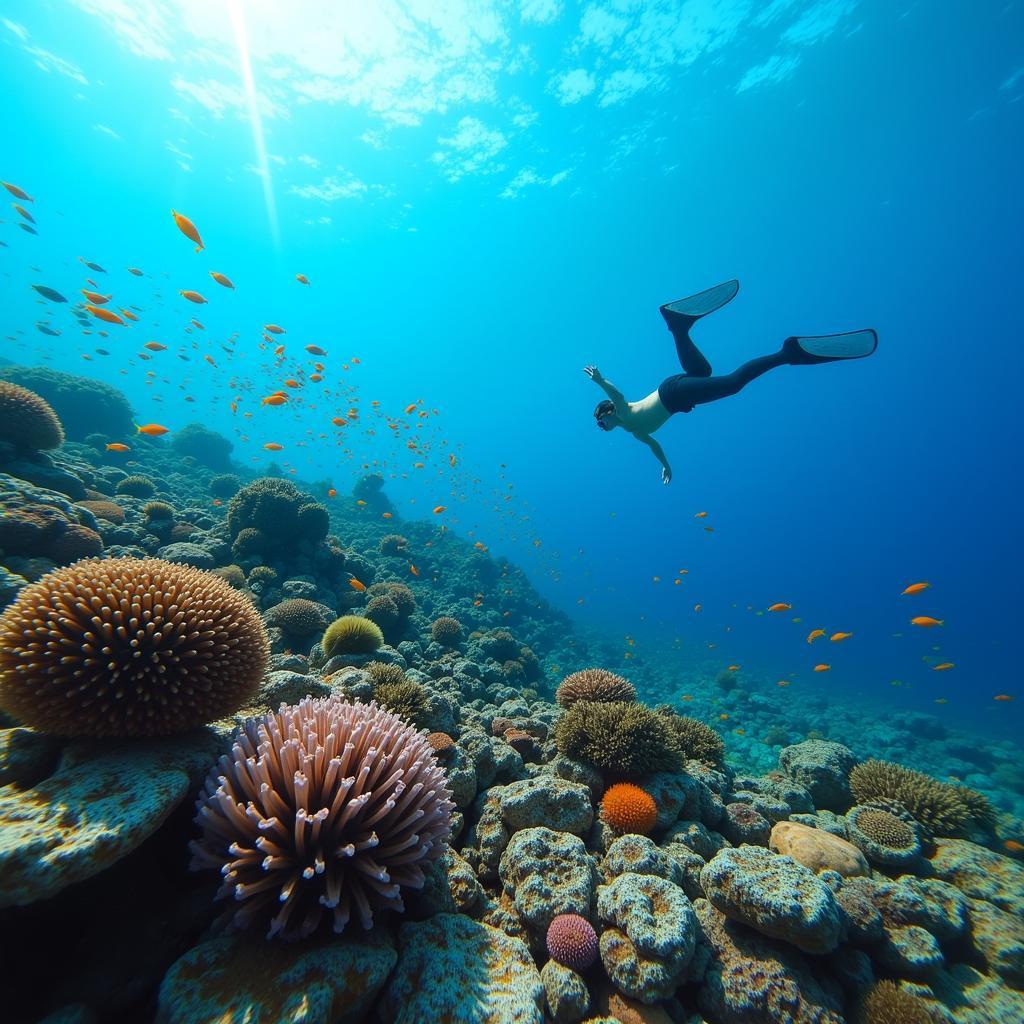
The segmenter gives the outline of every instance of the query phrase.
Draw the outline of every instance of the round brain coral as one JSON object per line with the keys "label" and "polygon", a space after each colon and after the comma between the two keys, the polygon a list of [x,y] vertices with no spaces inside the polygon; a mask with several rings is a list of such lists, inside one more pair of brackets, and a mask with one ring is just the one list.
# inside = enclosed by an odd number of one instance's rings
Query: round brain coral
{"label": "round brain coral", "polygon": [[114,737],[163,735],[183,731],[233,713],[257,690],[269,659],[269,643],[258,613],[247,598],[210,573],[158,559],[86,560],[48,574],[26,588],[0,618],[0,705],[20,721],[43,732],[72,736]]}
{"label": "round brain coral", "polygon": [[558,963],[577,971],[584,971],[594,964],[598,956],[599,950],[598,937],[594,928],[586,918],[576,914],[557,914],[550,922],[546,936],[546,944],[549,956]]}
{"label": "round brain coral", "polygon": [[342,933],[354,913],[365,930],[373,927],[375,914],[386,909],[404,912],[402,891],[424,887],[423,865],[440,857],[446,849],[453,807],[445,776],[425,737],[377,705],[352,704],[333,697],[306,700],[245,724],[231,750],[211,772],[196,807],[202,838],[191,843],[193,869],[217,869],[223,876],[217,899],[234,901],[234,926],[268,925],[268,935],[296,941],[313,933],[327,915],[336,933]]}
{"label": "round brain coral", "polygon": [[87,499],[76,503],[81,507],[87,509],[97,518],[115,524],[121,524],[125,521],[124,509],[115,502],[101,499]]}
{"label": "round brain coral", "polygon": [[59,419],[48,402],[33,391],[7,381],[0,380],[0,440],[9,442],[17,448],[36,451],[56,448],[64,443],[64,432]]}
{"label": "round brain coral", "polygon": [[431,624],[431,635],[433,640],[445,646],[455,646],[462,637],[463,628],[458,619],[452,616],[441,616]]}
{"label": "round brain coral", "polygon": [[115,490],[117,494],[122,494],[141,499],[147,498],[155,493],[156,487],[153,481],[148,477],[136,474],[125,477],[116,485]]}
{"label": "round brain coral", "polygon": [[371,653],[383,644],[384,638],[379,626],[368,618],[348,614],[337,619],[327,627],[322,639],[322,646],[327,659],[339,654]]}
{"label": "round brain coral", "polygon": [[601,802],[601,817],[615,831],[621,834],[630,833],[642,835],[648,835],[654,827],[657,817],[657,807],[653,798],[647,791],[636,785],[628,783],[618,783],[607,789]]}
{"label": "round brain coral", "polygon": [[566,676],[556,691],[556,700],[563,708],[568,708],[579,701],[604,702],[634,702],[638,696],[634,686],[623,677],[601,668],[587,668]]}
{"label": "round brain coral", "polygon": [[325,605],[302,598],[288,598],[267,610],[265,616],[268,625],[279,628],[292,637],[306,638],[326,628],[332,620],[332,610]]}

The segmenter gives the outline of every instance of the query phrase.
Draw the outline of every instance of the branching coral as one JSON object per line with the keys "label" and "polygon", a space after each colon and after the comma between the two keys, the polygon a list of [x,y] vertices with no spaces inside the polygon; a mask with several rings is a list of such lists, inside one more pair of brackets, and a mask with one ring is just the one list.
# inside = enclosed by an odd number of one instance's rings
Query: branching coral
{"label": "branching coral", "polygon": [[679,771],[682,765],[682,755],[675,737],[664,718],[645,706],[637,703],[619,702],[604,703],[578,702],[566,711],[555,725],[554,735],[557,748],[564,756],[589,763],[610,775],[640,775],[661,771]]}
{"label": "branching coral", "polygon": [[224,581],[198,569],[154,559],[87,560],[53,572],[26,588],[0,618],[0,705],[19,720],[45,733],[102,737],[160,735],[179,732],[230,714],[257,690],[269,658],[269,647],[262,621],[250,602]]}
{"label": "branching coral", "polygon": [[306,700],[259,720],[249,720],[236,738],[231,755],[222,757],[210,774],[196,807],[202,838],[191,843],[193,869],[218,869],[223,877],[217,898],[233,902],[233,925],[267,924],[268,935],[296,941],[313,933],[327,916],[337,934],[344,931],[354,913],[365,930],[373,927],[376,914],[384,910],[405,911],[402,891],[424,887],[423,866],[444,854],[450,832],[451,800],[444,773],[425,738],[392,714],[373,705],[352,704],[332,697]]}

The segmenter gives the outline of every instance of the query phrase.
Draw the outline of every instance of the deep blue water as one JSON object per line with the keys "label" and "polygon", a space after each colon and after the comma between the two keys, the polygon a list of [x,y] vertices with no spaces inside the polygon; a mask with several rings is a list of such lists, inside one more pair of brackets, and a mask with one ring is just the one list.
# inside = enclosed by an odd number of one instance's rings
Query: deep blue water
{"label": "deep blue water", "polygon": [[[794,681],[787,693],[867,694],[1011,738],[1020,731],[1021,417],[1020,271],[1024,12],[1019,3],[739,2],[427,5],[306,5],[153,2],[144,9],[103,0],[2,4],[0,84],[9,101],[0,177],[30,192],[38,237],[20,231],[12,209],[0,226],[7,359],[55,365],[121,386],[144,421],[176,428],[199,418],[233,439],[243,464],[269,465],[265,442],[281,443],[280,464],[344,493],[367,466],[381,469],[404,516],[446,504],[445,523],[525,565],[543,594],[580,620],[647,649],[669,647]],[[776,348],[787,335],[876,327],[880,349],[860,363],[776,369],[736,397],[674,418],[658,435],[675,472],[668,488],[651,453],[621,433],[600,435],[590,413],[602,395],[580,370],[593,362],[633,400],[679,369],[657,306],[734,276],[742,282],[738,299],[694,331],[717,373]],[[76,299],[90,275],[118,307],[140,306],[139,323],[84,337],[67,309],[40,301],[29,285],[43,282]],[[324,381],[298,389],[285,409],[259,406],[260,398],[314,369],[305,344],[326,349]],[[251,117],[231,8],[244,20],[257,118]],[[198,254],[172,223],[172,206],[196,222],[207,248]],[[381,413],[421,427],[416,452],[388,427]],[[260,339],[266,322],[285,326],[283,362]],[[854,632],[844,644],[804,643],[814,627]],[[908,625],[916,613],[945,620],[928,632]],[[356,404],[361,418],[342,429],[329,422]],[[145,362],[136,356],[150,339],[169,346]],[[794,606],[787,615],[756,614],[778,600]],[[908,583],[932,583],[919,597],[899,596]],[[210,302],[192,306],[178,289],[199,290]],[[234,292],[213,283],[209,270],[229,275]],[[107,274],[89,274],[78,258],[101,263]]]}

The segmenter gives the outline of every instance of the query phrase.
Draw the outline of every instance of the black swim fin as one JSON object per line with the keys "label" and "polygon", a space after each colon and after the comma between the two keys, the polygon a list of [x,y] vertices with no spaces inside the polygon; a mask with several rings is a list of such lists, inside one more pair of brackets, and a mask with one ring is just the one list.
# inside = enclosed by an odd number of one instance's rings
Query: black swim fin
{"label": "black swim fin", "polygon": [[863,330],[823,336],[791,337],[784,342],[783,351],[789,358],[790,363],[798,365],[813,364],[839,360],[861,358],[871,355],[877,347],[877,334],[872,328]]}
{"label": "black swim fin", "polygon": [[739,281],[734,279],[706,290],[661,306],[659,310],[671,330],[682,326],[688,327],[698,319],[719,309],[733,299],[739,290]]}

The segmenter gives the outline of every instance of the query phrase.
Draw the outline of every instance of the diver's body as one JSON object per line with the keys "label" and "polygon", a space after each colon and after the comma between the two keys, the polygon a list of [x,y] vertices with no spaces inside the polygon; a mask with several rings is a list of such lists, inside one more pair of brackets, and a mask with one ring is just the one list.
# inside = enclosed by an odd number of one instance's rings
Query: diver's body
{"label": "diver's body", "polygon": [[728,375],[713,377],[711,365],[690,338],[690,329],[697,320],[729,302],[738,292],[738,281],[730,281],[706,291],[662,306],[661,311],[673,335],[680,364],[684,372],[666,378],[655,391],[635,403],[627,401],[618,389],[603,377],[596,366],[586,366],[583,371],[606,392],[608,398],[597,406],[594,413],[598,427],[608,432],[619,426],[650,448],[662,466],[662,480],[667,484],[671,479],[671,468],[660,445],[651,435],[659,429],[676,413],[692,411],[695,406],[736,394],[752,380],[776,367],[784,365],[803,365],[863,357],[872,353],[877,345],[877,337],[873,329],[820,337],[789,337],[778,352],[750,360]]}

